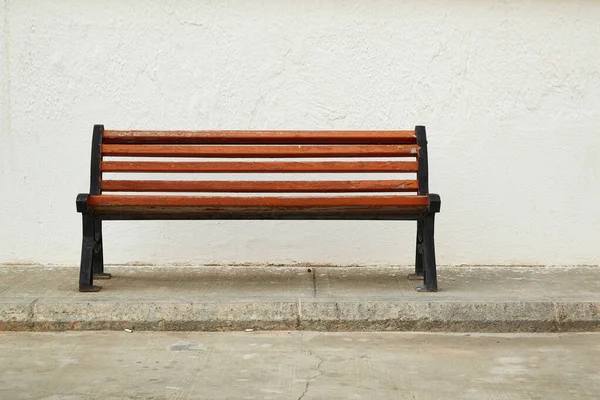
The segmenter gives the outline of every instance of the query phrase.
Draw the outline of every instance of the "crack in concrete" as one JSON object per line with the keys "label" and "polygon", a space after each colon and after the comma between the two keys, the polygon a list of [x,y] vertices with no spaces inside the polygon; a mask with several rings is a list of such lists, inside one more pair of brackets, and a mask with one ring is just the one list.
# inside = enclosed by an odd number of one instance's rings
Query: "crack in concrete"
{"label": "crack in concrete", "polygon": [[297,400],[303,399],[306,395],[310,387],[311,381],[314,380],[323,375],[323,370],[322,372],[321,367],[325,360],[321,357],[316,354],[311,350],[306,348],[303,339],[303,335],[301,335],[301,353],[307,353],[311,356],[319,360],[316,369],[318,373],[310,377],[306,380],[306,384],[302,394],[298,398]]}
{"label": "crack in concrete", "polygon": [[312,270],[312,275],[313,293],[313,297],[316,298],[317,296],[317,290],[316,273],[316,268],[313,267]]}

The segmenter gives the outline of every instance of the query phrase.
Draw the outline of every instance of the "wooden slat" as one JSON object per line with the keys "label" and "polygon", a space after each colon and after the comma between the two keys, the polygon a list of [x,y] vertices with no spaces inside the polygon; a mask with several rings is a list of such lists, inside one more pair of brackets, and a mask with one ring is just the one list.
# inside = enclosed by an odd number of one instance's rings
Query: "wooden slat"
{"label": "wooden slat", "polygon": [[387,219],[391,216],[410,215],[419,215],[427,212],[427,206],[375,207],[357,207],[353,206],[343,207],[315,207],[295,209],[289,208],[241,207],[196,207],[122,206],[105,205],[94,207],[94,215],[104,220],[123,219],[123,220],[140,219],[154,220],[159,219],[227,219],[284,219],[307,220],[324,220],[347,219],[358,220],[381,219]]}
{"label": "wooden slat", "polygon": [[111,180],[101,181],[102,191],[139,192],[207,192],[274,193],[331,192],[390,192],[394,191],[407,192],[416,192],[418,188],[418,182],[414,180],[374,180],[352,181],[193,181]]}
{"label": "wooden slat", "polygon": [[418,162],[374,161],[346,162],[240,162],[143,162],[105,161],[101,163],[103,172],[161,172],[165,173],[210,172],[242,172],[246,173],[265,172],[319,172],[332,173],[345,172],[349,173],[356,172],[417,172]]}
{"label": "wooden slat", "polygon": [[404,196],[400,195],[390,196],[358,196],[336,197],[261,197],[255,196],[251,197],[213,196],[200,197],[188,196],[160,196],[138,195],[101,195],[88,197],[89,207],[114,206],[155,207],[247,207],[309,209],[315,207],[365,207],[369,208],[386,207],[427,207],[429,203],[429,196]]}
{"label": "wooden slat", "polygon": [[386,143],[409,144],[416,143],[415,130],[407,131],[277,131],[273,130],[257,131],[157,131],[132,130],[104,130],[103,143],[134,143],[175,144],[179,143],[196,144],[227,143],[235,144],[254,143],[258,144],[263,143],[297,144],[316,143],[330,144],[355,143]]}
{"label": "wooden slat", "polygon": [[415,145],[341,145],[337,146],[317,145],[259,145],[255,146],[249,145],[238,146],[232,145],[222,146],[216,145],[157,145],[103,144],[101,153],[106,156],[133,156],[156,157],[225,157],[253,158],[268,157],[389,157],[408,156],[417,157],[419,147]]}

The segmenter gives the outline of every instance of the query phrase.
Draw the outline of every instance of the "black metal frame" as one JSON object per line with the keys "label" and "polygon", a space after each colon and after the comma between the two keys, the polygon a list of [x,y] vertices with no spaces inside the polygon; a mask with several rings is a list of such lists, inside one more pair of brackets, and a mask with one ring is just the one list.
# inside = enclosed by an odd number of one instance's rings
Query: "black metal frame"
{"label": "black metal frame", "polygon": [[424,214],[389,214],[381,212],[375,212],[371,214],[345,214],[341,212],[301,214],[295,213],[261,213],[254,215],[230,213],[198,216],[181,214],[169,215],[104,214],[96,215],[88,205],[87,200],[89,195],[101,195],[100,179],[101,149],[104,125],[94,125],[91,154],[90,194],[79,194],[76,201],[77,211],[82,213],[83,225],[83,235],[79,285],[79,290],[83,292],[97,292],[102,288],[93,284],[93,279],[108,279],[112,276],[104,271],[102,237],[102,220],[109,220],[283,220],[408,220],[417,221],[415,272],[410,278],[423,279],[424,285],[417,288],[418,291],[437,292],[437,281],[434,236],[435,214],[439,212],[441,207],[440,195],[429,193],[428,180],[428,160],[426,131],[424,126],[415,126],[417,143],[420,148],[418,158],[418,195],[429,195],[429,208]]}
{"label": "black metal frame", "polygon": [[102,219],[98,218],[88,206],[87,201],[89,195],[97,195],[101,194],[101,149],[102,139],[104,128],[103,124],[94,126],[91,150],[90,185],[89,194],[78,194],[76,201],[77,211],[82,213],[83,236],[80,269],[79,290],[83,292],[98,292],[102,287],[93,285],[93,279],[109,279],[112,275],[104,272],[103,250],[102,237]]}
{"label": "black metal frame", "polygon": [[439,212],[441,208],[441,200],[440,196],[429,192],[428,163],[428,156],[426,130],[424,126],[416,126],[415,131],[417,139],[417,145],[420,147],[418,161],[418,171],[417,175],[418,183],[418,195],[428,195],[430,199],[428,211],[423,217],[417,220],[416,254],[415,259],[415,277],[423,277],[424,286],[417,289],[420,291],[437,291],[437,278],[435,254],[434,232],[435,222],[435,213]]}

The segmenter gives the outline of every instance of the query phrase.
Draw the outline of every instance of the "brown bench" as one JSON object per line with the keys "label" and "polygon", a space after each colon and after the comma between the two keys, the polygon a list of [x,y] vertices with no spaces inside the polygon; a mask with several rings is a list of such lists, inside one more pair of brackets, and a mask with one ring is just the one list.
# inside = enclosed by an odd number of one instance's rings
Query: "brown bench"
{"label": "brown bench", "polygon": [[[101,287],[93,285],[93,279],[110,278],[110,274],[104,273],[102,235],[102,220],[215,219],[366,220],[417,220],[417,236],[415,276],[423,277],[424,285],[417,290],[437,291],[434,239],[434,216],[440,209],[441,201],[438,195],[429,193],[427,145],[425,127],[419,126],[410,131],[127,131],[107,130],[101,125],[95,125],[93,134],[91,157],[91,180],[89,194],[78,194],[76,204],[83,217],[83,239],[80,271],[79,290],[85,292],[99,291]],[[318,180],[149,180],[126,179],[128,173],[252,173],[258,176],[262,173],[301,173],[320,173]],[[383,179],[331,180],[331,173],[352,173],[369,178],[374,173],[391,173],[404,179]],[[180,157],[197,158],[201,161],[169,161]],[[105,172],[124,178],[103,180]]]}

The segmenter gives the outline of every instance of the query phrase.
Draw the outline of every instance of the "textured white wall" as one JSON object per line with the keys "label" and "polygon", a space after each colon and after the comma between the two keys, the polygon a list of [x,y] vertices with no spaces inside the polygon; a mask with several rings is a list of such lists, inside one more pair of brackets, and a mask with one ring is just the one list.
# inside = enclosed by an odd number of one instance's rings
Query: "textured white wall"
{"label": "textured white wall", "polygon": [[[216,1],[150,0],[143,1],[5,0],[2,6],[0,93],[0,262],[78,263],[80,247],[80,217],[75,210],[75,194],[87,190],[92,124],[103,123],[107,128],[190,129],[404,129],[421,123],[429,128],[431,189],[441,194],[443,203],[437,226],[438,261],[442,264],[474,263],[479,264],[600,264],[600,2],[592,0],[415,1],[371,0],[335,1]],[[105,223],[106,256],[107,262],[299,262],[409,264],[413,261],[415,224],[403,222],[186,222],[123,222]]]}

